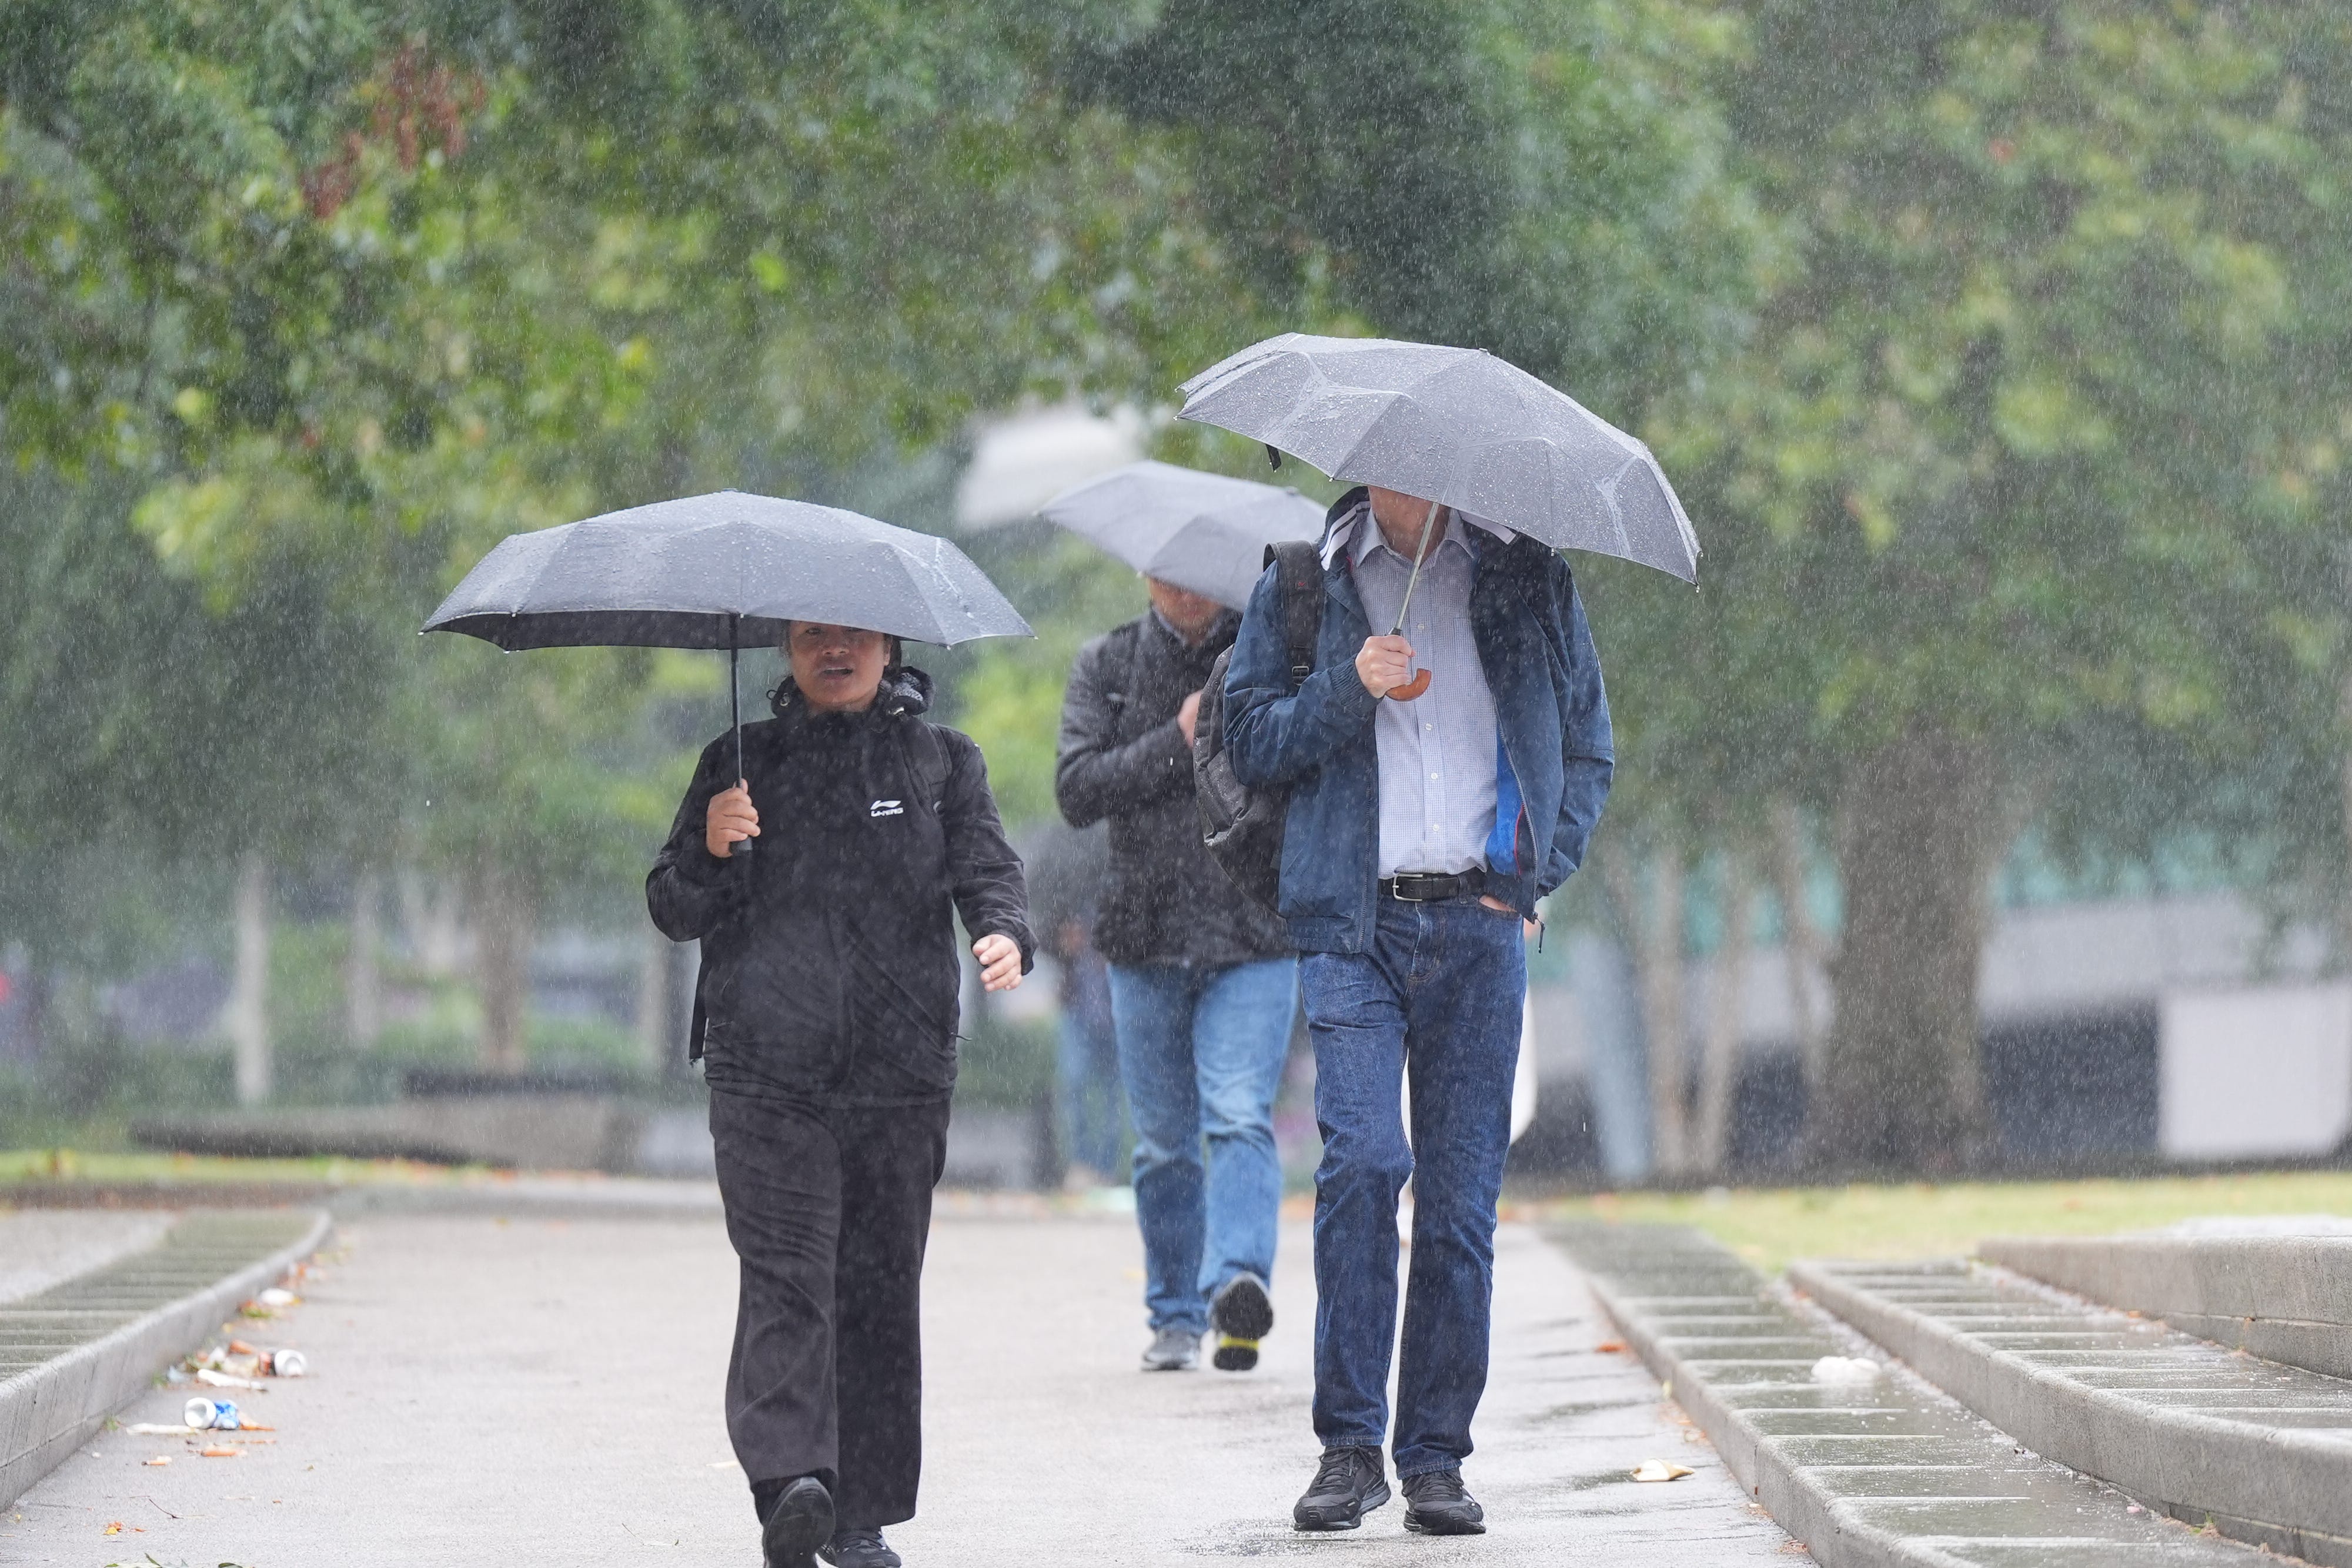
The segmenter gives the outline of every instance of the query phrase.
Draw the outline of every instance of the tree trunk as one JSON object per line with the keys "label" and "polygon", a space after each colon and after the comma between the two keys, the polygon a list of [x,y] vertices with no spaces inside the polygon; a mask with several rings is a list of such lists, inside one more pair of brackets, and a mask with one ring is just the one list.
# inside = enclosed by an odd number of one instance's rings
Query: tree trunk
{"label": "tree trunk", "polygon": [[1780,912],[1788,985],[1807,1105],[1820,1104],[1825,1085],[1826,1051],[1825,1009],[1815,988],[1826,960],[1825,945],[1807,902],[1803,825],[1795,801],[1783,799],[1774,804],[1770,815],[1772,875]]}
{"label": "tree trunk", "polygon": [[1613,853],[1603,859],[1603,874],[1629,931],[1641,1006],[1650,1096],[1652,1167],[1655,1174],[1672,1176],[1686,1173],[1691,1164],[1686,1108],[1687,1078],[1683,979],[1684,868],[1679,853],[1663,846],[1650,856],[1650,897],[1646,900],[1627,857]]}
{"label": "tree trunk", "polygon": [[648,1072],[658,1073],[663,1064],[670,1039],[672,1015],[671,977],[674,968],[670,955],[674,944],[648,925],[645,930],[639,960],[635,1004],[635,1030],[643,1064]]}
{"label": "tree trunk", "polygon": [[700,943],[691,941],[667,945],[667,1027],[659,1062],[661,1076],[671,1081],[688,1082],[695,1078],[695,1070],[687,1054],[687,1041],[690,1031],[699,971]]}
{"label": "tree trunk", "polygon": [[362,1051],[373,1048],[382,1035],[383,1009],[380,954],[382,942],[380,879],[372,872],[359,876],[354,890],[345,979],[347,1030],[352,1048]]}
{"label": "tree trunk", "polygon": [[[2341,780],[2341,807],[2344,830],[2347,845],[2352,845],[2352,752],[2347,752],[2342,763]],[[2342,955],[2347,967],[2352,967],[2352,891],[2348,891],[2340,912],[2342,925],[2340,936]],[[2340,716],[2346,727],[2352,727],[2352,674],[2347,674],[2340,694]]]}
{"label": "tree trunk", "polygon": [[241,861],[236,890],[234,916],[235,947],[233,988],[227,1010],[227,1024],[233,1048],[236,1093],[240,1105],[253,1106],[267,1103],[272,1091],[272,1065],[268,998],[270,956],[270,873],[268,862],[258,852],[248,852]]}
{"label": "tree trunk", "polygon": [[492,863],[479,873],[474,902],[477,971],[483,1021],[480,1061],[487,1071],[520,1075],[527,1065],[530,985],[530,964],[535,943],[536,906],[528,888],[510,869]]}
{"label": "tree trunk", "polygon": [[1712,967],[1708,1022],[1703,1048],[1693,1164],[1698,1170],[1712,1175],[1723,1169],[1729,1156],[1731,1119],[1740,1065],[1740,1030],[1745,973],[1751,946],[1756,889],[1749,862],[1743,853],[1727,855],[1724,896],[1724,937]]}
{"label": "tree trunk", "polygon": [[[2341,766],[2341,809],[2346,844],[2352,845],[2352,751],[2347,751]],[[2352,888],[2348,888],[2340,910],[2341,927],[2339,938],[2339,950],[2347,970],[2352,970]],[[2344,724],[2352,727],[2352,674],[2347,674],[2341,690],[2339,714]],[[2348,1134],[2338,1147],[2338,1158],[2352,1156],[2352,1134]]]}
{"label": "tree trunk", "polygon": [[1837,1004],[1829,1036],[1825,1092],[1809,1115],[1808,1152],[1817,1164],[1914,1172],[1949,1172],[1980,1164],[1990,1152],[1977,1028],[1977,990],[1989,912],[1989,886],[2001,821],[1994,798],[1994,766],[1990,747],[1921,726],[1851,768],[1841,787],[1838,855],[1846,910],[1842,943],[1830,969]]}
{"label": "tree trunk", "polygon": [[429,881],[414,867],[404,867],[397,873],[396,883],[404,929],[416,967],[428,977],[446,977],[457,974],[462,967],[463,936],[456,885],[441,878]]}

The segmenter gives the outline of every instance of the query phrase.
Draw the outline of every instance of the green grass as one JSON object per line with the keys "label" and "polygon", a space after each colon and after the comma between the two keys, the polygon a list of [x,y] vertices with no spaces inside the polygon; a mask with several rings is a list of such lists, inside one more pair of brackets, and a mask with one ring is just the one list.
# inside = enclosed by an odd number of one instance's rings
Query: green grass
{"label": "green grass", "polygon": [[194,1183],[355,1185],[368,1183],[436,1183],[478,1178],[486,1173],[479,1167],[450,1167],[404,1160],[364,1160],[332,1157],[298,1158],[246,1158],[175,1154],[92,1151],[61,1147],[0,1150],[0,1183],[61,1181],[100,1184]]}
{"label": "green grass", "polygon": [[1857,1185],[1841,1187],[1747,1189],[1684,1194],[1627,1193],[1525,1204],[1513,1212],[1530,1219],[1594,1218],[1687,1224],[1707,1232],[1766,1273],[1777,1272],[1793,1259],[1811,1257],[1895,1258],[1968,1254],[1982,1238],[2024,1234],[2101,1234],[2159,1227],[2186,1218],[2233,1215],[2352,1215],[2352,1172],[2328,1171],[2021,1183]]}

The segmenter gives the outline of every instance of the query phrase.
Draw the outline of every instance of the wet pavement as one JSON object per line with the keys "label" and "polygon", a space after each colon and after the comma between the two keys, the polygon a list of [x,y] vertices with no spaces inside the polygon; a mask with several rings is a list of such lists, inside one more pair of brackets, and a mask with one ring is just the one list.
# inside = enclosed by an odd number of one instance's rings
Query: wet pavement
{"label": "wet pavement", "polygon": [[[717,1222],[383,1215],[353,1219],[289,1318],[245,1333],[308,1351],[315,1375],[247,1397],[268,1431],[244,1434],[240,1458],[202,1458],[194,1440],[107,1432],[0,1516],[0,1561],[31,1564],[238,1564],[242,1568],[436,1563],[756,1564],[756,1530],[719,1410],[735,1292],[733,1259]],[[1612,1336],[1563,1256],[1529,1230],[1507,1227],[1500,1243],[1495,1370],[1467,1477],[1493,1521],[1486,1538],[1433,1542],[1404,1534],[1399,1500],[1350,1536],[1299,1538],[1287,1528],[1287,1508],[1313,1469],[1307,1358],[1312,1301],[1303,1225],[1286,1225],[1276,1330],[1258,1373],[1146,1375],[1133,1369],[1142,1342],[1139,1251],[1129,1219],[1003,1215],[1003,1206],[951,1204],[934,1231],[927,1298],[929,1450],[922,1517],[890,1531],[912,1568],[1067,1559],[1094,1564],[1175,1563],[1218,1557],[1328,1555],[1355,1563],[1702,1564],[1804,1561],[1784,1534],[1743,1498],[1708,1447],[1630,1355],[1596,1348]],[[123,1413],[124,1421],[174,1421],[184,1394],[158,1388]],[[1696,1472],[1671,1484],[1634,1484],[1626,1472],[1654,1456]]]}

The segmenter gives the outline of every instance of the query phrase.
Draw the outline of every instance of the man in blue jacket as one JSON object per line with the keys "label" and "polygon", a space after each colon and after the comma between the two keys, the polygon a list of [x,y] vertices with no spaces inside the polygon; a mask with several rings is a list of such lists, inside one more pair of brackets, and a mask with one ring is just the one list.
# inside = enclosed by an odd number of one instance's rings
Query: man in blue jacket
{"label": "man in blue jacket", "polygon": [[[1397,1310],[1398,1200],[1409,1177],[1417,1194],[1391,1451],[1411,1531],[1482,1533],[1483,1513],[1460,1475],[1487,1371],[1493,1248],[1526,982],[1522,923],[1580,864],[1611,784],[1613,748],[1600,666],[1568,565],[1538,541],[1445,508],[1437,515],[1402,636],[1373,633],[1395,623],[1430,514],[1428,501],[1376,487],[1354,489],[1330,509],[1323,548],[1325,601],[1312,673],[1293,681],[1276,570],[1259,581],[1231,655],[1225,689],[1226,749],[1243,784],[1289,787],[1278,904],[1301,960],[1302,998],[1316,1051],[1323,1159],[1317,1174],[1314,1426],[1324,1454],[1293,1519],[1299,1530],[1349,1530],[1390,1497],[1381,1449],[1391,1430],[1385,1395]],[[1386,700],[1419,664],[1433,678],[1417,699]],[[1410,1077],[1412,1128],[1403,1127],[1400,1083]]]}

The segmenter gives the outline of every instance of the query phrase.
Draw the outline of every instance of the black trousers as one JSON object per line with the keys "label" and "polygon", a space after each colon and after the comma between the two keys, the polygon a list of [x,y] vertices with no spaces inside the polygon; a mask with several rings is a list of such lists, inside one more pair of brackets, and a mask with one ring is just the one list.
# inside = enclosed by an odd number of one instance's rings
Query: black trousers
{"label": "black trousers", "polygon": [[921,1458],[920,1279],[934,1187],[943,1169],[950,1103],[847,1110],[713,1090],[709,1106],[718,1176],[729,1234],[740,1263],[739,1312],[726,1395],[728,1427],[739,1461],[753,1488],[811,1473],[825,1479],[843,1528],[880,1528],[915,1516]]}

